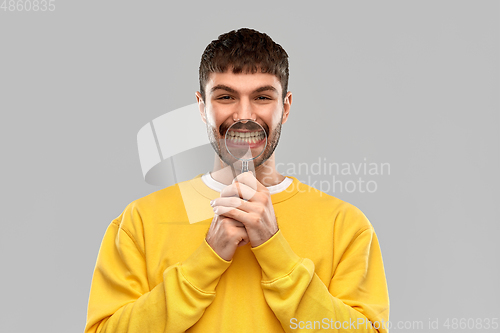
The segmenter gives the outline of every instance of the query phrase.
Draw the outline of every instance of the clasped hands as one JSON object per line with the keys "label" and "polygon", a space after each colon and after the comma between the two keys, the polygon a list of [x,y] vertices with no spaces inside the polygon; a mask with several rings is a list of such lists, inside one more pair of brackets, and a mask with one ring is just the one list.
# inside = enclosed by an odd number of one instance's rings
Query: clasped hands
{"label": "clasped hands", "polygon": [[214,216],[206,237],[206,241],[219,256],[223,259],[229,261],[231,260],[238,246],[242,246],[250,243],[252,247],[256,247],[262,244],[272,237],[278,230],[278,228],[270,195],[269,190],[258,181],[250,171],[239,175],[234,179],[232,184],[226,187],[221,193],[220,197],[210,202],[214,211]]}

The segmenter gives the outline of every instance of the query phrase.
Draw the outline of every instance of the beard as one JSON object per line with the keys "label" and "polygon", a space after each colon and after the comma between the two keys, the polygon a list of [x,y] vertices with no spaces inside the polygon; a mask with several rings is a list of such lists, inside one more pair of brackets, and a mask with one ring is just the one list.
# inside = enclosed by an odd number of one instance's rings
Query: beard
{"label": "beard", "polygon": [[[207,132],[211,145],[218,156],[223,163],[228,166],[235,166],[236,164],[241,162],[229,153],[227,149],[226,150],[225,137],[227,131],[232,124],[224,122],[224,123],[220,125],[218,129],[212,126],[207,121]],[[265,124],[260,124],[266,133],[267,141],[266,146],[261,154],[248,163],[252,163],[255,169],[259,167],[272,156],[278,144],[281,133],[282,125],[280,121],[275,128],[270,131],[269,127]]]}

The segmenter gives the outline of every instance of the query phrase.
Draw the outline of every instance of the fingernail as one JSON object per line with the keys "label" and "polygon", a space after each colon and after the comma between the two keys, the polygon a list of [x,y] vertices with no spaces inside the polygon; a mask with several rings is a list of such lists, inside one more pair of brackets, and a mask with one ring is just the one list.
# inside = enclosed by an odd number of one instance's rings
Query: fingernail
{"label": "fingernail", "polygon": [[213,208],[214,204],[214,200],[212,200],[211,202],[210,200],[210,204]]}

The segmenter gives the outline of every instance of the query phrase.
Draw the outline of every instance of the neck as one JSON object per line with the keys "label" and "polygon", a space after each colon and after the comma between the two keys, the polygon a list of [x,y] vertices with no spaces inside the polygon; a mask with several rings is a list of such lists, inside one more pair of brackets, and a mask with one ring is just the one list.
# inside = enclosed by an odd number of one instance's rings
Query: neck
{"label": "neck", "polygon": [[[255,168],[251,160],[248,164],[248,169],[253,172],[257,180],[266,187],[276,185],[282,182],[286,178],[276,171],[275,164],[275,156],[273,152],[270,158],[260,165]],[[229,185],[237,175],[241,174],[241,163],[235,164],[233,168],[230,167],[226,164],[215,154],[214,166],[211,175],[213,179],[223,184]]]}

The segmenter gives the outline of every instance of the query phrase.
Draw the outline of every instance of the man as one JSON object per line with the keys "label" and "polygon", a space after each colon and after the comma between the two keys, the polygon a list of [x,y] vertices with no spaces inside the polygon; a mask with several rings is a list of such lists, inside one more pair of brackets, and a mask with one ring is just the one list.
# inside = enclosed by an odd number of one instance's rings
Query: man
{"label": "man", "polygon": [[[159,191],[130,203],[122,214],[111,223],[104,237],[97,261],[90,294],[86,332],[297,332],[302,331],[387,332],[384,326],[389,314],[388,294],[380,249],[375,232],[366,217],[355,207],[301,183],[295,177],[285,177],[276,171],[274,154],[283,124],[288,120],[293,95],[287,90],[288,76],[288,57],[285,51],[268,36],[251,29],[241,29],[224,34],[207,46],[200,63],[200,90],[196,95],[202,120],[206,123],[210,140],[217,154],[213,171]],[[242,164],[226,150],[227,139],[247,145],[252,161],[249,172],[238,173]],[[208,220],[194,221],[188,217],[187,207],[194,204],[201,210],[212,207],[214,213]],[[246,127],[256,123],[261,126],[249,131]]]}

